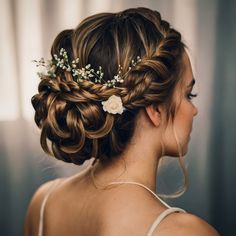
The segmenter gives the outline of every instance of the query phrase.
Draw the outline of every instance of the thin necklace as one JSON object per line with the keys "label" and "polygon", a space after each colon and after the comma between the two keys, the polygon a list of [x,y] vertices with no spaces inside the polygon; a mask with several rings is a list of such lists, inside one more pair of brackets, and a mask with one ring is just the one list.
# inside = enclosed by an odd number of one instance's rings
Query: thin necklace
{"label": "thin necklace", "polygon": [[[90,166],[90,174],[93,184],[97,190],[98,189],[103,190],[109,188],[107,187],[111,187],[110,184],[111,182],[107,183],[109,184],[103,185],[96,183],[94,173],[95,162],[93,162]],[[126,166],[125,164],[125,168],[124,170],[115,180],[121,176],[126,170]],[[113,182],[115,181],[111,181]]]}
{"label": "thin necklace", "polygon": [[94,175],[94,171],[93,166],[91,166],[90,171],[92,181],[95,187],[96,188],[102,190],[108,189],[108,188],[113,186],[111,185],[116,185],[129,184],[138,185],[145,188],[147,190],[151,193],[164,205],[168,208],[170,208],[170,206],[164,201],[154,192],[146,186],[145,185],[138,182],[132,181],[117,181],[109,182],[109,183],[105,185],[101,185],[96,183]]}
{"label": "thin necklace", "polygon": [[[112,187],[110,186],[111,184],[109,183],[114,183],[114,181],[107,183],[109,184],[103,185],[96,183],[95,177],[94,174],[94,166],[91,166],[90,169],[90,174],[92,181],[92,182],[96,189],[104,190],[109,188],[107,187]],[[118,178],[120,177],[119,175]]]}

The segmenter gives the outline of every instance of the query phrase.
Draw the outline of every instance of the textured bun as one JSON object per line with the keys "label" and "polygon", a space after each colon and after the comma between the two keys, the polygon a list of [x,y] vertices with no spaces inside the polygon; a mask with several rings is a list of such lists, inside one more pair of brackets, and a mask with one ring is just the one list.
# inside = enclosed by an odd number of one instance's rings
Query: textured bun
{"label": "textured bun", "polygon": [[[42,129],[41,138],[41,145],[46,152],[55,156],[58,158],[67,162],[72,162],[76,164],[81,164],[87,159],[91,158],[91,154],[96,155],[96,139],[100,138],[109,133],[113,125],[114,117],[108,113],[104,112],[100,104],[98,95],[92,94],[74,82],[70,74],[64,77],[60,76],[55,79],[49,78],[43,78],[39,85],[39,94],[36,94],[32,99],[32,103],[35,110],[35,123]],[[47,139],[51,141],[52,145],[50,149],[48,146]]]}
{"label": "textured bun", "polygon": [[[139,111],[150,104],[167,104],[167,117],[173,117],[175,107],[172,101],[172,96],[174,89],[180,78],[183,51],[185,46],[181,41],[181,35],[170,27],[168,23],[162,20],[159,13],[145,8],[138,8],[127,10],[116,14],[110,13],[104,13],[91,16],[82,21],[75,30],[63,30],[55,39],[51,49],[51,55],[58,54],[61,48],[65,48],[69,56],[69,61],[80,58],[79,66],[83,67],[89,63],[95,69],[102,65],[104,73],[104,81],[110,80],[118,72],[118,65],[122,65],[123,71],[128,72],[124,74],[124,82],[120,87],[110,88],[85,80],[80,83],[75,82],[70,72],[57,69],[55,78],[47,76],[42,77],[38,87],[38,93],[32,97],[32,104],[35,110],[35,122],[41,130],[41,145],[45,152],[63,161],[81,164],[92,157],[98,158],[103,162],[110,161],[124,151],[134,133],[136,118]],[[121,115],[114,115],[104,112],[101,102],[106,100],[112,95],[117,95],[121,97],[123,104],[126,109]],[[142,61],[129,70],[130,62],[139,55]]]}

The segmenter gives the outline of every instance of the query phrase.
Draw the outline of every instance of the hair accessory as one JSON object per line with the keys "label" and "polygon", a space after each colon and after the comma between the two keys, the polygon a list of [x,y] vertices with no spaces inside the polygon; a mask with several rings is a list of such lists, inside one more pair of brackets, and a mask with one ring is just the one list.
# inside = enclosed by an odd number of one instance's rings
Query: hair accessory
{"label": "hair accessory", "polygon": [[125,109],[122,104],[122,101],[120,97],[115,95],[113,95],[109,97],[107,101],[103,101],[102,103],[103,107],[103,110],[109,113],[114,114],[122,114]]}
{"label": "hair accessory", "polygon": [[[65,49],[61,47],[60,51],[59,56],[56,54],[53,55],[53,59],[52,60],[48,60],[47,63],[42,57],[39,61],[35,60],[32,61],[37,63],[36,67],[44,67],[44,71],[39,72],[37,73],[40,78],[47,76],[48,77],[56,77],[56,70],[58,69],[63,70],[69,72],[71,72],[72,76],[77,83],[81,82],[85,80],[88,80],[93,82],[102,84],[108,87],[112,87],[115,88],[117,84],[123,83],[124,82],[123,77],[127,74],[123,74],[122,69],[123,69],[119,64],[118,73],[118,74],[113,77],[113,79],[105,81],[104,80],[103,78],[104,74],[100,65],[96,71],[92,68],[90,64],[88,64],[84,67],[82,68],[78,68],[79,58],[73,60],[70,65],[70,63],[68,59],[68,55]],[[137,61],[133,60],[131,61],[131,65],[126,73],[128,73],[132,68],[134,66],[139,62],[141,61],[141,57],[137,56]]]}

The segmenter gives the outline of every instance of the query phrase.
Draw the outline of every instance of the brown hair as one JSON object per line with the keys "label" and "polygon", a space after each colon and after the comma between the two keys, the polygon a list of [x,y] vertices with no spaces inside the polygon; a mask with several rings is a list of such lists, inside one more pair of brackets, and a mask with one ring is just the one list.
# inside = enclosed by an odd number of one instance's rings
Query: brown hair
{"label": "brown hair", "polygon": [[[134,133],[136,118],[139,111],[150,104],[165,104],[167,109],[167,119],[173,119],[176,107],[172,99],[174,89],[179,80],[182,67],[182,58],[184,47],[180,33],[170,27],[169,23],[163,20],[158,12],[145,8],[133,8],[117,13],[104,13],[93,15],[85,19],[74,29],[65,30],[58,34],[52,45],[51,54],[59,54],[60,49],[64,48],[68,53],[69,61],[79,58],[81,67],[90,64],[95,69],[101,66],[104,72],[104,81],[110,80],[117,73],[119,64],[123,67],[123,71],[128,71],[131,61],[139,55],[142,60],[124,76],[124,81],[118,88],[108,88],[101,84],[86,80],[81,83],[74,81],[70,72],[58,71],[56,78],[44,76],[41,80],[38,89],[38,94],[33,96],[32,103],[35,110],[35,122],[41,130],[41,145],[44,151],[66,162],[72,162],[79,165],[92,157],[98,158],[102,162],[110,161],[118,155],[125,149]],[[122,114],[113,115],[104,111],[100,102],[108,99],[112,95],[117,95],[121,97],[123,104],[126,109]]]}

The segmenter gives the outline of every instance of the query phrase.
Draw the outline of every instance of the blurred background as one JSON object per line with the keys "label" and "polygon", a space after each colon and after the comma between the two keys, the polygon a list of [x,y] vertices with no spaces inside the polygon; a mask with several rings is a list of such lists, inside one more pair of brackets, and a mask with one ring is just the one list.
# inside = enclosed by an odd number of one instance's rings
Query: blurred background
{"label": "blurred background", "polygon": [[[75,28],[82,19],[92,14],[105,11],[118,11],[131,7],[145,6],[160,11],[163,18],[170,22],[175,28],[181,32],[185,42],[188,46],[194,72],[197,83],[198,96],[194,101],[199,110],[198,116],[195,118],[194,125],[186,161],[188,167],[190,182],[190,186],[187,192],[182,196],[169,202],[203,218],[217,229],[221,235],[230,236],[236,235],[235,230],[236,219],[235,215],[236,209],[236,158],[236,105],[236,27],[236,1],[228,0],[126,0],[83,0],[0,0],[0,155],[0,235],[21,235],[26,210],[32,195],[39,185],[48,180],[63,176],[69,176],[81,170],[84,166],[80,167],[55,160],[46,156],[41,149],[39,143],[39,132],[33,121],[33,110],[30,103],[31,97],[36,91],[38,81],[35,64],[31,61],[43,57],[48,58],[51,45],[57,34],[65,28]],[[170,175],[170,167],[165,167],[167,182],[171,182],[174,177]]]}

